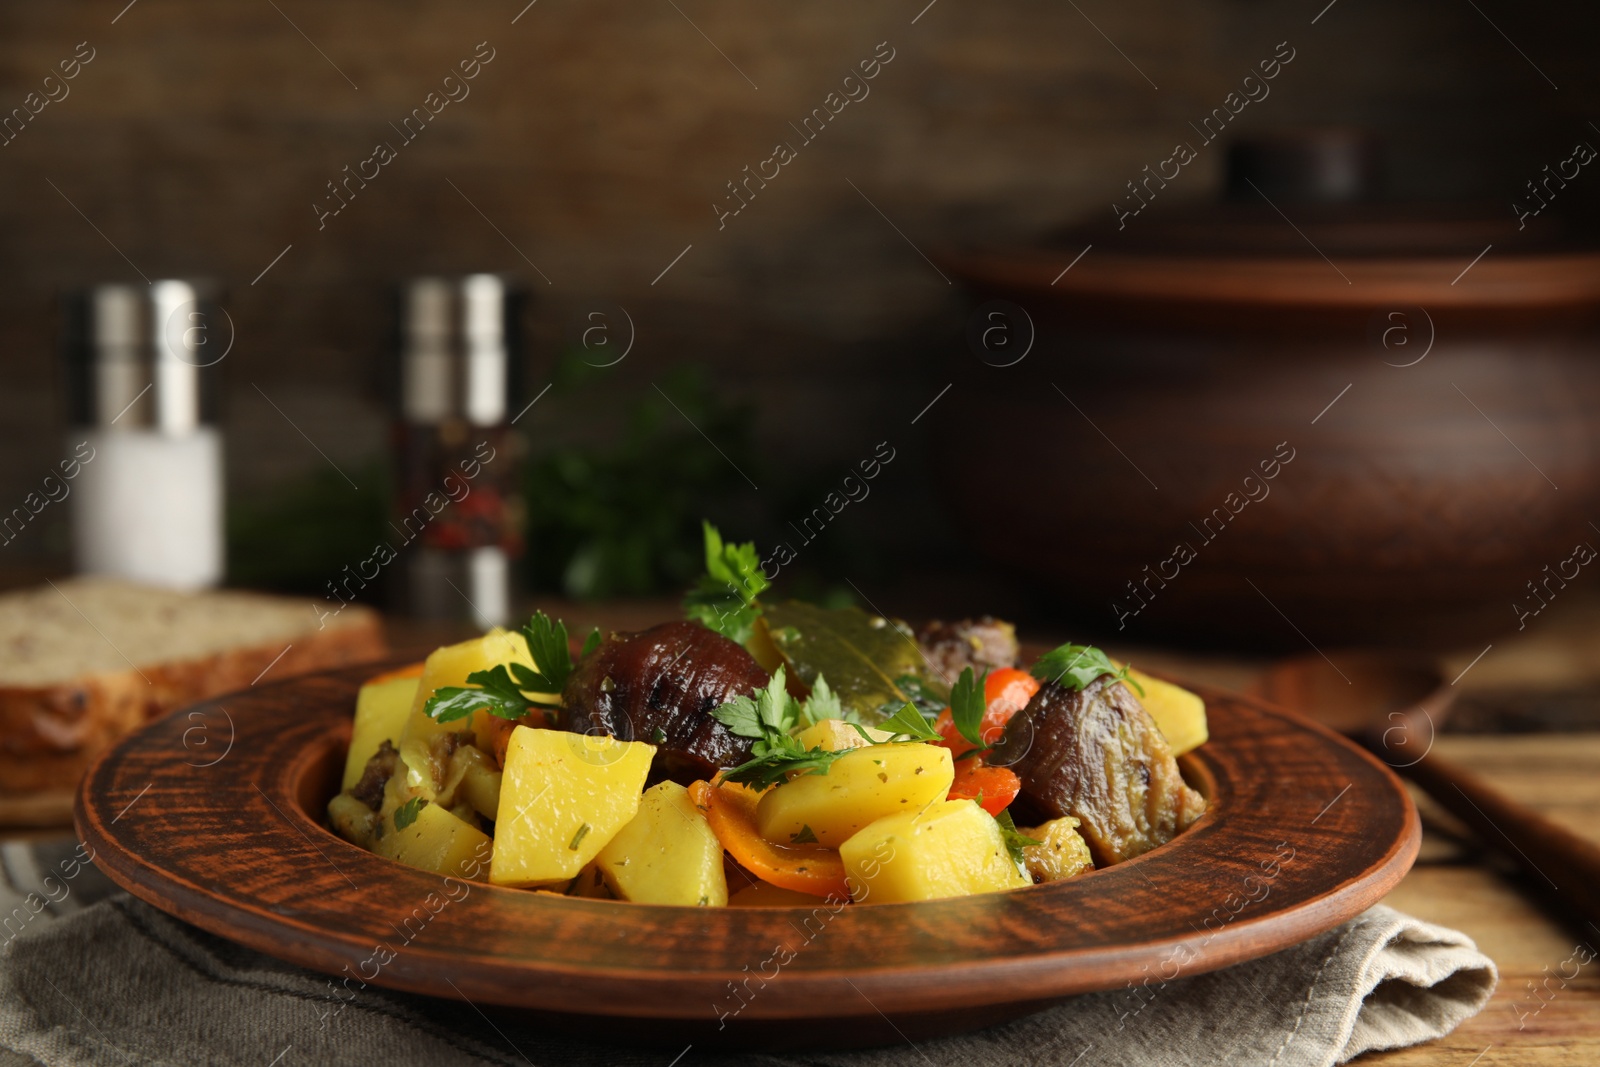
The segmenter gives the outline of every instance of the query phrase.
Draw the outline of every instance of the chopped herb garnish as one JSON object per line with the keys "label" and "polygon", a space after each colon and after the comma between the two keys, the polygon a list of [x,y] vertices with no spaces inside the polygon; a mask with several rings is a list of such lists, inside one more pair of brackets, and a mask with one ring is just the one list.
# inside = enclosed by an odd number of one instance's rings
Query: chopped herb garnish
{"label": "chopped herb garnish", "polygon": [[791,843],[798,844],[817,843],[818,840],[809,825],[803,825],[800,832],[791,835]]}
{"label": "chopped herb garnish", "polygon": [[1117,668],[1103,651],[1095,647],[1068,643],[1048,652],[1035,663],[1030,673],[1042,682],[1056,684],[1075,691],[1084,689],[1100,677],[1108,675],[1133,687],[1142,698],[1144,692],[1141,686],[1129,677],[1127,667]]}
{"label": "chopped herb garnish", "polygon": [[393,813],[393,820],[396,830],[402,830],[407,828],[415,822],[422,809],[428,802],[425,798],[419,796],[412,798],[399,806]]}
{"label": "chopped herb garnish", "polygon": [[979,748],[988,747],[982,735],[982,723],[986,709],[985,690],[986,670],[983,676],[975,680],[971,666],[965,668],[952,688],[950,706],[954,723],[961,736]]}
{"label": "chopped herb garnish", "polygon": [[664,744],[667,740],[667,736],[664,730],[658,725],[653,728],[651,735],[651,742],[657,745]]}
{"label": "chopped herb garnish", "polygon": [[[488,670],[473,672],[467,676],[468,687],[450,686],[440,688],[425,702],[424,713],[437,722],[445,723],[461,719],[480,709],[507,720],[521,719],[534,708],[560,708],[560,704],[549,699],[548,695],[562,692],[574,666],[564,623],[551,619],[542,612],[536,612],[521,630],[536,666],[532,668],[520,663],[500,664]],[[586,652],[599,642],[596,630],[585,645]]]}
{"label": "chopped herb garnish", "polygon": [[741,644],[750,638],[755,621],[762,613],[755,599],[771,585],[760,565],[758,552],[753,542],[741,544],[725,543],[717,529],[708,522],[703,521],[705,572],[684,597],[683,608],[688,617]]}
{"label": "chopped herb garnish", "polygon": [[586,658],[602,643],[602,636],[598,627],[594,627],[587,636],[581,649],[579,659],[581,660]]}
{"label": "chopped herb garnish", "polygon": [[577,851],[581,843],[590,831],[592,827],[587,823],[583,823],[576,832],[569,846],[569,850],[573,851]]}
{"label": "chopped herb garnish", "polygon": [[1039,845],[1043,842],[1025,835],[1018,831],[1009,810],[1004,810],[996,817],[1006,849],[1013,861],[1021,867],[1025,861],[1024,848]]}

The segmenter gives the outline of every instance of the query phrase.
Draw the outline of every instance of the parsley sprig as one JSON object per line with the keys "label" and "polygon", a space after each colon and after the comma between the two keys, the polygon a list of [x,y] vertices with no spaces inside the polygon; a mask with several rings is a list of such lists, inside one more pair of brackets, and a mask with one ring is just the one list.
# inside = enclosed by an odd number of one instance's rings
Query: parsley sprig
{"label": "parsley sprig", "polygon": [[807,748],[791,734],[799,725],[802,717],[811,718],[801,703],[787,693],[784,667],[778,667],[766,687],[752,696],[736,696],[713,710],[712,716],[734,734],[752,740],[752,760],[722,773],[725,780],[763,788],[785,780],[792,771],[824,773],[846,751],[830,751],[817,747]]}
{"label": "parsley sprig", "polygon": [[982,735],[982,725],[987,706],[985,695],[986,669],[983,675],[975,679],[971,666],[965,668],[951,689],[950,706],[955,727],[962,737],[981,750],[990,747]]}
{"label": "parsley sprig", "polygon": [[904,737],[921,741],[937,741],[942,739],[941,735],[930,725],[927,719],[914,704],[907,702],[897,712],[882,722],[880,728],[891,732],[897,737]]}
{"label": "parsley sprig", "polygon": [[762,788],[784,781],[796,772],[826,774],[834,761],[855,749],[827,750],[817,746],[807,748],[793,735],[797,731],[827,719],[840,719],[850,724],[869,746],[907,740],[936,740],[940,739],[913,705],[907,704],[880,727],[892,734],[888,740],[875,740],[850,713],[845,711],[820,674],[805,701],[798,701],[787,693],[784,667],[779,667],[766,687],[752,696],[736,696],[710,713],[734,734],[752,740],[752,760],[723,772],[722,779]]}
{"label": "parsley sprig", "polygon": [[758,553],[753,542],[738,544],[724,542],[718,530],[708,522],[703,520],[705,571],[686,594],[683,605],[686,616],[741,644],[750,639],[756,619],[762,614],[756,598],[771,585],[761,568]]}
{"label": "parsley sprig", "polygon": [[1033,666],[1030,673],[1042,682],[1056,684],[1075,691],[1082,690],[1102,676],[1109,675],[1137,690],[1140,696],[1145,696],[1142,687],[1130,677],[1127,665],[1119,669],[1102,650],[1097,647],[1067,643],[1043,655]]}
{"label": "parsley sprig", "polygon": [[[520,663],[500,664],[488,669],[470,673],[467,678],[468,686],[442,686],[425,702],[424,713],[438,723],[447,723],[461,719],[480,709],[501,718],[515,720],[526,716],[533,708],[560,708],[560,703],[548,699],[547,694],[561,694],[574,667],[565,624],[546,615],[541,611],[534,614],[521,630],[536,667]],[[600,632],[595,628],[587,638],[579,658],[586,656],[600,643]]]}

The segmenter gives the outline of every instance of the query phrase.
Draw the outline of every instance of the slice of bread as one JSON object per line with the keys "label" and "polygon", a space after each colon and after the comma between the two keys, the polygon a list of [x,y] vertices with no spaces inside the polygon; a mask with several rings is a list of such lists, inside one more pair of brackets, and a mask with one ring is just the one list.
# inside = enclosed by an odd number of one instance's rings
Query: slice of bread
{"label": "slice of bread", "polygon": [[0,596],[0,822],[56,822],[42,813],[62,807],[47,795],[69,795],[93,758],[131,730],[165,713],[203,699],[296,674],[382,657],[387,650],[378,613],[356,605],[320,619],[318,601],[229,591],[186,594],[106,579],[78,578]]}

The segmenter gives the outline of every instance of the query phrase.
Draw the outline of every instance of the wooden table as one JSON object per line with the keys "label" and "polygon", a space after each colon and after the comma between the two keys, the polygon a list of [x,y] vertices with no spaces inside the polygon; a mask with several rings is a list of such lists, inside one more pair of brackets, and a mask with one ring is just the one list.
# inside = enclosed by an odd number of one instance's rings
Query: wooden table
{"label": "wooden table", "polygon": [[[1458,831],[1452,819],[1421,799],[1426,838],[1419,862],[1385,902],[1414,916],[1465,931],[1500,967],[1501,983],[1488,1007],[1448,1037],[1425,1046],[1364,1057],[1359,1063],[1392,1067],[1423,1065],[1562,1067],[1594,1067],[1600,1059],[1600,929],[1567,925],[1553,918],[1519,888],[1520,878]],[[1435,752],[1483,776],[1511,796],[1585,836],[1600,842],[1600,734],[1544,734],[1523,736],[1440,736]],[[1579,968],[1578,946],[1596,958]],[[1571,975],[1576,967],[1579,973],[1563,985],[1560,974]]]}

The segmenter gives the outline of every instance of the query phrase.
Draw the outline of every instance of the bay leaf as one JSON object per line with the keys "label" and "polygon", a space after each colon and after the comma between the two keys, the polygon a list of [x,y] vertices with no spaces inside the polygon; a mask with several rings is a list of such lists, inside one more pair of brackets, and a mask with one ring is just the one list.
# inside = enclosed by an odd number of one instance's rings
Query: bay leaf
{"label": "bay leaf", "polygon": [[864,724],[874,725],[885,720],[913,696],[897,680],[905,676],[923,678],[927,663],[909,628],[903,623],[867,613],[856,608],[830,609],[795,601],[764,606],[763,628],[793,675],[810,687],[820,673],[846,709],[855,712]]}

